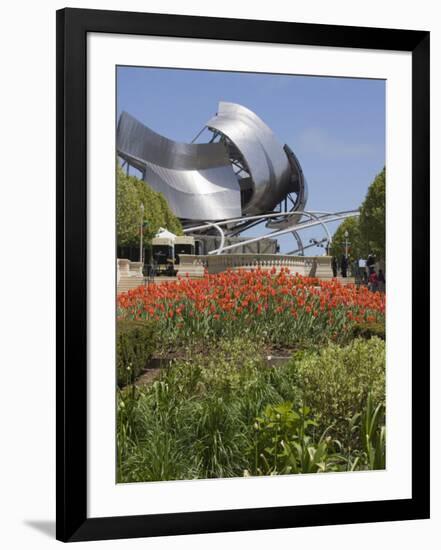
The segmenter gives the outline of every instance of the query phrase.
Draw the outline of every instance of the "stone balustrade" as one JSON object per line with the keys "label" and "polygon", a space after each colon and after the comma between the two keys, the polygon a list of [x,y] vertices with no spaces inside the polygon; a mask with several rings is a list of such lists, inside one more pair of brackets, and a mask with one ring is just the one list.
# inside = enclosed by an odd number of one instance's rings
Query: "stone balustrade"
{"label": "stone balustrade", "polygon": [[[183,277],[199,278],[203,277],[206,270],[211,274],[220,273],[228,269],[235,270],[241,269],[248,270],[258,269],[269,270],[275,268],[277,272],[287,268],[290,273],[322,279],[332,279],[331,257],[327,256],[312,257],[292,256],[287,256],[275,254],[245,254],[205,255],[180,255],[180,263],[176,265],[177,275]],[[132,262],[126,259],[117,259],[117,292],[122,292],[143,284],[142,262]],[[156,277],[154,281],[161,282],[161,277]]]}
{"label": "stone balustrade", "polygon": [[124,259],[117,259],[117,282],[119,282],[121,278],[124,278],[129,276],[130,266],[130,260]]}
{"label": "stone balustrade", "polygon": [[283,268],[287,268],[292,273],[324,279],[332,278],[331,256],[310,257],[292,256],[287,256],[276,254],[249,254],[236,254],[214,255],[197,256],[193,255],[180,255],[180,263],[177,267],[178,275],[195,277],[203,276],[205,268],[210,273],[219,273],[229,269],[234,270],[241,269],[250,270],[259,268],[265,270],[270,270],[274,268],[278,271]]}
{"label": "stone balustrade", "polygon": [[130,276],[143,276],[143,262],[139,262],[130,261],[130,268],[129,270]]}
{"label": "stone balustrade", "polygon": [[131,261],[127,259],[117,259],[117,279],[119,282],[120,278],[131,277],[143,277],[143,262],[137,262]]}
{"label": "stone balustrade", "polygon": [[143,284],[144,279],[142,270],[143,268],[143,262],[133,262],[127,259],[117,259],[117,289],[118,293]]}

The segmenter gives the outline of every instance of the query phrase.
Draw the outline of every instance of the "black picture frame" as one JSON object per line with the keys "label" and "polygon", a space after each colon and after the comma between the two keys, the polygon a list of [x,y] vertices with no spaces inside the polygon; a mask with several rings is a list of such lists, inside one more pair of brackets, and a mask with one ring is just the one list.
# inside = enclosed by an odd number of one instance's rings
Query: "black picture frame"
{"label": "black picture frame", "polygon": [[[56,538],[62,541],[77,541],[295,527],[429,518],[429,39],[429,32],[424,31],[350,27],[298,23],[75,9],[57,11],[57,318],[57,411],[56,434],[57,471]],[[208,39],[404,51],[412,53],[412,340],[412,427],[419,435],[412,438],[412,495],[410,499],[183,513],[95,518],[87,518],[87,215],[86,38],[90,32]]]}

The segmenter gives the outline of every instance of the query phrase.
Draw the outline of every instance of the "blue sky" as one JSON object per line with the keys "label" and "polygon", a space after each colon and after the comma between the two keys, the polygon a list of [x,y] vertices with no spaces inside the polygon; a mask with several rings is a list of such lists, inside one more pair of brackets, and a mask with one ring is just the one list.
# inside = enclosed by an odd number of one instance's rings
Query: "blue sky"
{"label": "blue sky", "polygon": [[[117,116],[125,110],[155,131],[177,141],[190,142],[215,113],[220,100],[240,103],[254,111],[268,124],[282,144],[286,143],[293,149],[300,161],[309,186],[309,199],[306,209],[332,211],[355,209],[360,206],[369,185],[385,164],[385,81],[378,80],[242,73],[134,67],[117,67]],[[322,238],[323,230],[316,228],[302,232],[302,239],[307,243],[311,237]],[[282,251],[292,250],[295,246],[291,235],[279,239]],[[207,141],[209,134],[206,130],[197,141]],[[261,229],[253,229],[251,234],[261,234]],[[321,253],[317,249],[311,248],[308,253]],[[338,224],[331,224],[330,228],[333,232]]]}

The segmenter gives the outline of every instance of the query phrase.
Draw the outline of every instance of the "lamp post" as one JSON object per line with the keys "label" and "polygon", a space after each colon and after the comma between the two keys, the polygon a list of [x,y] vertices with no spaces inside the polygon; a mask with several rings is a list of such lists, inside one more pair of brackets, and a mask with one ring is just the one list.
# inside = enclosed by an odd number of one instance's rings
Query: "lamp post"
{"label": "lamp post", "polygon": [[142,202],[140,206],[141,211],[141,215],[140,232],[140,242],[139,257],[139,261],[143,263],[143,237],[144,217],[144,206]]}

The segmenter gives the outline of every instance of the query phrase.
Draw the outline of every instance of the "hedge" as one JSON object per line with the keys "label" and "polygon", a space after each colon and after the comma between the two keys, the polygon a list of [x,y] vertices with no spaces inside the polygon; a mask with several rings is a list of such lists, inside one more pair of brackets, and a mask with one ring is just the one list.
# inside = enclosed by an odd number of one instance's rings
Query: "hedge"
{"label": "hedge", "polygon": [[369,339],[373,337],[377,337],[383,339],[381,340],[386,340],[385,329],[385,324],[378,322],[372,322],[370,323],[360,323],[355,324],[352,330],[352,334],[354,338],[360,337],[362,338]]}
{"label": "hedge", "polygon": [[133,383],[141,373],[151,358],[155,349],[157,340],[157,330],[153,323],[144,321],[124,320],[118,320],[117,325],[116,348],[117,382],[120,387]]}

